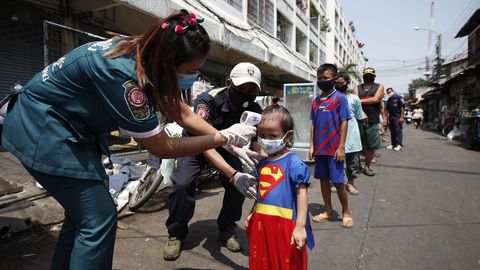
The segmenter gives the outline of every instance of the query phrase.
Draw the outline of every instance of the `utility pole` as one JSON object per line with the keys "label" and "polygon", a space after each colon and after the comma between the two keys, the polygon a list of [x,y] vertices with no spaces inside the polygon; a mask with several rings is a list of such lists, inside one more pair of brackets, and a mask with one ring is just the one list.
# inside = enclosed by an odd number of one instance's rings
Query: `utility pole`
{"label": "utility pole", "polygon": [[436,52],[436,67],[435,74],[438,80],[440,77],[440,69],[442,64],[441,53],[441,35],[439,32],[437,35]]}
{"label": "utility pole", "polygon": [[[426,77],[432,79],[435,71],[435,76],[437,77],[440,70],[441,62],[441,35],[433,30],[434,24],[434,10],[435,2],[436,1],[432,0],[430,7],[430,25],[428,29],[415,26],[413,30],[425,30],[429,32],[428,36],[427,53],[425,60],[425,73]],[[430,64],[429,57],[431,48],[432,38],[432,33],[436,34],[436,40],[437,40],[435,48],[435,52],[436,58],[435,56],[436,64],[431,73],[430,71]]]}
{"label": "utility pole", "polygon": [[431,2],[430,11],[430,25],[428,30],[429,30],[427,47],[426,64],[425,69],[427,73],[430,71],[429,54],[430,54],[432,37],[432,30],[434,26],[434,8],[435,2],[434,0]]}

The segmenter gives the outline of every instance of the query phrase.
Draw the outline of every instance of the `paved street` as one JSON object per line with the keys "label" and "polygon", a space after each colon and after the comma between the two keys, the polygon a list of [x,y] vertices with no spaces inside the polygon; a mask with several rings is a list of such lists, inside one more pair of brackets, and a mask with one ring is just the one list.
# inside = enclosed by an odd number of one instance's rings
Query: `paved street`
{"label": "paved street", "polygon": [[[309,255],[310,269],[476,269],[480,268],[480,153],[464,149],[456,142],[450,142],[437,134],[408,127],[404,130],[405,148],[400,153],[382,149],[378,164],[374,167],[377,177],[360,176],[357,183],[360,192],[359,196],[348,196],[356,225],[352,229],[342,229],[339,221],[322,224],[313,224],[316,247]],[[164,223],[168,212],[165,208],[165,193],[156,194],[149,206],[151,212],[139,213],[121,220],[129,229],[118,229],[113,269],[248,269],[245,232],[241,222],[238,232],[245,244],[244,252],[232,254],[225,247],[221,247],[217,239],[216,220],[223,194],[222,188],[212,187],[203,190],[199,193],[195,215],[191,223],[189,235],[185,242],[184,250],[179,260],[166,263],[162,258],[162,251],[167,235]],[[17,236],[7,241],[0,239],[0,269],[45,269],[48,265],[55,239],[55,232],[44,232],[35,230]],[[324,209],[318,181],[313,181],[309,193],[309,207],[311,214],[317,214]],[[247,201],[244,205],[244,215],[248,213],[253,202]],[[335,210],[342,213],[336,195],[333,200]]]}

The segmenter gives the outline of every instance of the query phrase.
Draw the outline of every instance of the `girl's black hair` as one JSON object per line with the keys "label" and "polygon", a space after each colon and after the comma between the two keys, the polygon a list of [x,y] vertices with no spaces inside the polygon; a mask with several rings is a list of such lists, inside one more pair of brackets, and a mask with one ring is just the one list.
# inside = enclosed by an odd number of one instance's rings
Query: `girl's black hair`
{"label": "girl's black hair", "polygon": [[[274,103],[274,104],[266,107],[262,112],[262,122],[267,121],[280,121],[284,134],[291,130],[295,133],[295,129],[293,119],[290,113],[284,106]],[[292,136],[290,140],[286,142],[287,148],[291,148],[294,143],[294,136]]]}

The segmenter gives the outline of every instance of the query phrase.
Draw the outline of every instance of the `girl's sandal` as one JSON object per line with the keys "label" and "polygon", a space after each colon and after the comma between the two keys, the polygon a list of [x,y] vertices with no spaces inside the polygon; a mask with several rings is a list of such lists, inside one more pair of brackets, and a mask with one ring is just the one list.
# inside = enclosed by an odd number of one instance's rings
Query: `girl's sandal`
{"label": "girl's sandal", "polygon": [[355,188],[355,186],[348,184],[347,185],[347,190],[349,194],[354,195],[358,195],[359,193],[358,189]]}

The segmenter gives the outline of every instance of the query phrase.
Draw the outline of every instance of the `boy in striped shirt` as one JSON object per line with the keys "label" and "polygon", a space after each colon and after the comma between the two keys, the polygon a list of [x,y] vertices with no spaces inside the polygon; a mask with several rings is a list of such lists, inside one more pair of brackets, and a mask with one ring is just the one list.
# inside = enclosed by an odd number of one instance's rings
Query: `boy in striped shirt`
{"label": "boy in striped shirt", "polygon": [[309,154],[311,160],[315,159],[315,167],[314,178],[320,179],[322,195],[325,206],[325,212],[311,218],[315,222],[322,222],[334,220],[331,198],[330,180],[336,188],[338,196],[342,206],[342,221],[341,226],[348,228],[353,227],[353,221],[348,206],[348,199],[346,190],[344,184],[344,173],[345,143],[347,131],[347,123],[350,117],[347,97],[333,88],[336,82],[338,69],[334,64],[322,64],[317,71],[317,85],[322,90],[322,94],[315,98],[312,104],[311,110],[310,149]]}

